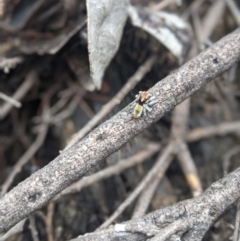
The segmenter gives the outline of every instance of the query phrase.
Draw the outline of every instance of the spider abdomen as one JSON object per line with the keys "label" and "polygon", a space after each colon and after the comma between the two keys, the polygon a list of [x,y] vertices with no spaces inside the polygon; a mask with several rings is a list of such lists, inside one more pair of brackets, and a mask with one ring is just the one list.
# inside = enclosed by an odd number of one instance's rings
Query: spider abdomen
{"label": "spider abdomen", "polygon": [[143,106],[139,104],[136,104],[136,105],[133,112],[133,118],[137,119],[138,118],[142,115],[143,110]]}

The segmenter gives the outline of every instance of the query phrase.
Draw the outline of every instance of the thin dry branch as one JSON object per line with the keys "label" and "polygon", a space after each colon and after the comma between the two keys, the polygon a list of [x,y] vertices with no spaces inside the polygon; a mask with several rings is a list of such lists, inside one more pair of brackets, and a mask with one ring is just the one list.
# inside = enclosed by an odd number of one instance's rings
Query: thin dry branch
{"label": "thin dry branch", "polygon": [[230,122],[224,123],[217,125],[208,127],[196,128],[188,133],[185,140],[188,142],[192,142],[200,140],[205,138],[209,138],[213,136],[222,136],[233,133],[236,134],[240,134],[240,122],[238,121],[234,121],[236,122]]}
{"label": "thin dry branch", "polygon": [[[20,85],[18,89],[13,95],[11,98],[17,101],[20,101],[27,93],[33,86],[37,82],[38,78],[35,72],[33,71],[31,72],[30,72],[26,78],[26,80]],[[13,104],[9,102],[7,102],[3,104],[4,105],[0,107],[0,120],[4,119],[6,117],[13,107]]]}
{"label": "thin dry branch", "polygon": [[178,6],[180,6],[182,4],[181,0],[164,0],[159,3],[153,6],[153,8],[154,10],[161,11],[166,8],[170,5],[174,5],[174,4]]}
{"label": "thin dry branch", "polygon": [[13,169],[2,186],[2,194],[5,194],[8,190],[17,174],[21,171],[23,166],[29,161],[42,145],[45,139],[48,129],[48,124],[44,124],[40,126],[39,131],[39,132],[36,139],[26,152],[23,155],[16,163],[13,168]]}
{"label": "thin dry branch", "polygon": [[38,232],[36,228],[35,219],[33,215],[31,215],[29,219],[30,220],[30,224],[29,227],[31,231],[33,241],[39,241]]}
{"label": "thin dry branch", "polygon": [[5,94],[1,92],[0,93],[0,99],[6,100],[5,101],[10,103],[12,105],[18,108],[22,107],[21,106],[21,103],[18,101],[17,101],[11,97],[10,97]]}
{"label": "thin dry branch", "polygon": [[198,40],[204,44],[211,35],[216,26],[219,22],[219,21],[222,17],[225,11],[225,0],[220,0],[213,2],[212,6],[209,9],[202,22],[202,34],[200,39]]}
{"label": "thin dry branch", "polygon": [[197,170],[196,166],[192,157],[189,149],[184,139],[184,137],[187,131],[189,115],[190,105],[190,98],[188,98],[188,99],[184,101],[179,105],[176,107],[173,113],[172,124],[172,133],[173,137],[177,139],[177,143],[178,149],[176,153],[178,161],[190,187],[192,191],[193,196],[197,196],[201,194],[202,192],[202,187],[200,179]]}
{"label": "thin dry branch", "polygon": [[[0,201],[0,233],[7,230],[33,212],[47,204],[55,195],[91,170],[105,158],[120,148],[144,129],[161,118],[165,114],[202,87],[235,64],[240,58],[240,29],[237,30],[225,37],[205,51],[159,82],[148,91],[156,97],[157,102],[152,111],[147,115],[136,120],[132,118],[132,108],[131,104],[94,130],[82,140],[75,145],[60,154],[56,159],[21,183],[3,197]],[[232,199],[234,195],[228,200]]]}
{"label": "thin dry branch", "polygon": [[[164,173],[158,173],[158,175],[154,177],[153,178],[153,179],[144,189],[139,197],[138,202],[137,202],[132,215],[132,219],[139,218],[145,215],[147,211],[152,199],[155,192],[160,182],[160,181],[164,175]],[[160,170],[163,171],[167,171],[165,170]]]}
{"label": "thin dry branch", "polygon": [[198,174],[197,168],[192,157],[187,145],[183,140],[180,140],[178,143],[178,150],[177,157],[182,170],[191,189],[193,196],[195,197],[201,194],[202,192],[202,186],[199,175]]}
{"label": "thin dry branch", "polygon": [[56,124],[63,121],[64,120],[71,116],[75,110],[78,105],[79,102],[83,95],[83,93],[77,93],[75,96],[68,105],[65,110],[62,111],[51,117],[50,122]]}
{"label": "thin dry branch", "polygon": [[238,7],[234,1],[235,0],[226,0],[226,3],[233,16],[234,17],[236,22],[238,25],[239,27],[240,25],[240,12]]}
{"label": "thin dry branch", "polygon": [[67,149],[72,146],[80,140],[99,123],[108,113],[110,113],[113,108],[120,103],[129,92],[131,90],[138,84],[147,73],[151,70],[153,66],[156,61],[157,57],[156,55],[152,55],[141,65],[135,73],[127,82],[117,94],[108,103],[104,105],[100,111],[85,125],[79,132],[74,135],[73,136],[71,140],[65,149]]}
{"label": "thin dry branch", "polygon": [[239,198],[236,204],[236,208],[237,210],[235,220],[235,227],[233,237],[233,241],[239,241],[240,237],[240,200]]}
{"label": "thin dry branch", "polygon": [[171,162],[172,158],[173,157],[171,157],[174,151],[175,146],[175,142],[170,142],[159,156],[155,164],[147,174],[144,178],[134,190],[126,199],[115,211],[110,217],[110,218],[105,221],[99,228],[101,229],[109,226],[115,219],[121,215],[124,210],[134,201],[141,192],[145,189],[147,185],[151,183],[154,178],[157,178],[158,173],[164,173],[168,167]]}
{"label": "thin dry branch", "polygon": [[4,241],[9,240],[9,238],[17,234],[22,232],[24,230],[24,226],[26,222],[29,219],[25,218],[27,219],[24,219],[20,222],[18,223],[7,232],[3,235],[1,236],[0,234],[0,241]]}
{"label": "thin dry branch", "polygon": [[73,184],[63,191],[57,196],[56,196],[54,200],[55,200],[61,197],[61,196],[81,191],[82,189],[95,183],[108,178],[114,175],[117,175],[122,172],[126,169],[132,167],[145,161],[157,152],[159,151],[160,147],[160,145],[156,143],[149,143],[146,148],[145,150],[140,151],[134,155],[130,157],[125,160],[119,160],[118,163],[112,166],[106,168],[96,173],[89,176],[83,178],[79,181]]}
{"label": "thin dry branch", "polygon": [[223,170],[223,174],[226,175],[229,171],[230,163],[232,156],[236,155],[236,154],[240,153],[240,146],[236,146],[232,148],[224,154],[223,159],[223,164],[222,162]]}
{"label": "thin dry branch", "polygon": [[53,202],[49,204],[47,210],[47,215],[46,219],[47,231],[48,241],[54,241],[54,237],[53,222],[54,211],[55,207],[55,202],[54,204]]}
{"label": "thin dry branch", "polygon": [[207,231],[218,218],[222,215],[224,211],[240,197],[240,187],[239,183],[240,177],[240,167],[233,172],[229,174],[222,179],[214,183],[201,195],[192,199],[186,200],[169,207],[155,211],[141,218],[131,220],[121,224],[113,225],[106,229],[85,235],[71,240],[72,241],[91,241],[130,240],[136,241],[140,240],[144,241],[149,240],[158,240],[165,241],[169,240],[177,234],[178,236],[178,240],[193,241],[201,241]]}

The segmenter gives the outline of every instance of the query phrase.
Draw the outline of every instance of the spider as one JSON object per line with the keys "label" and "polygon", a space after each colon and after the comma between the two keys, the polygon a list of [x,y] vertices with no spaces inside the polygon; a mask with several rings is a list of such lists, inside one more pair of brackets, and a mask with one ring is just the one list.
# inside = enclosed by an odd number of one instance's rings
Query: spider
{"label": "spider", "polygon": [[146,111],[150,112],[152,109],[151,107],[157,102],[155,96],[153,96],[146,91],[139,91],[139,94],[135,96],[136,100],[135,100],[137,103],[135,105],[133,113],[133,118],[137,119],[137,118],[141,117],[142,114],[146,115]]}

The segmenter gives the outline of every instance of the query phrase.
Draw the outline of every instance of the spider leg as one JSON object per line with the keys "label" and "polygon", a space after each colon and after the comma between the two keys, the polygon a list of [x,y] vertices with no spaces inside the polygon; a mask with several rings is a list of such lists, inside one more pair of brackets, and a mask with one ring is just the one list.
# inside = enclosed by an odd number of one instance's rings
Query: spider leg
{"label": "spider leg", "polygon": [[145,111],[146,110],[149,112],[151,112],[152,108],[151,109],[147,103],[143,105]]}
{"label": "spider leg", "polygon": [[157,101],[155,100],[153,101],[152,101],[148,103],[147,102],[148,106],[152,107],[153,105],[157,103]]}
{"label": "spider leg", "polygon": [[147,106],[153,106],[157,101],[155,96],[153,96],[145,103],[149,105]]}
{"label": "spider leg", "polygon": [[143,111],[144,116],[148,115],[147,114],[147,111],[146,110],[144,106]]}

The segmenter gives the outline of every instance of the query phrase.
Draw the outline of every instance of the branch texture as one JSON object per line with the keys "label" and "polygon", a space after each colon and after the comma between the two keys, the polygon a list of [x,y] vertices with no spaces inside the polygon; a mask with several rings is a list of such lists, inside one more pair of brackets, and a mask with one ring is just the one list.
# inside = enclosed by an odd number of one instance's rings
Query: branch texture
{"label": "branch texture", "polygon": [[131,104],[107,121],[102,124],[74,146],[61,153],[56,159],[21,183],[4,196],[0,201],[0,233],[7,230],[33,212],[47,204],[55,195],[72,183],[82,177],[102,160],[120,148],[131,139],[153,123],[160,119],[164,114],[172,109],[178,104],[204,86],[210,81],[234,65],[240,59],[240,28],[239,28],[215,44],[210,48],[184,65],[179,69],[158,83],[148,91],[152,94],[156,96],[157,102],[152,111],[147,115],[136,120],[132,118],[132,109]]}
{"label": "branch texture", "polygon": [[106,229],[96,232],[84,235],[70,241],[103,241],[123,240],[140,241],[150,240],[167,241],[172,240],[193,241],[201,241],[207,231],[211,226],[224,211],[240,197],[240,167],[238,169],[224,177],[224,178],[214,183],[201,195],[192,199],[183,201],[169,207],[155,211],[147,215],[142,218],[136,219],[120,224],[113,225]]}

